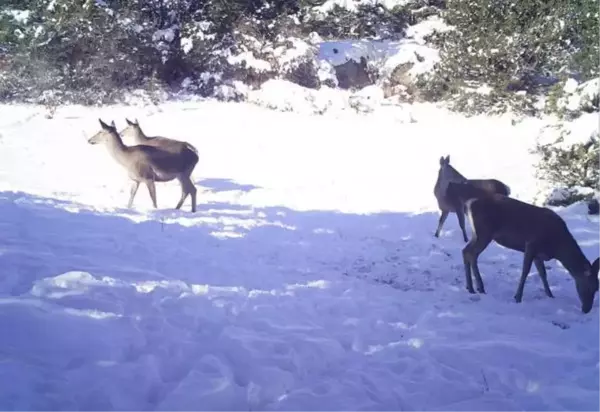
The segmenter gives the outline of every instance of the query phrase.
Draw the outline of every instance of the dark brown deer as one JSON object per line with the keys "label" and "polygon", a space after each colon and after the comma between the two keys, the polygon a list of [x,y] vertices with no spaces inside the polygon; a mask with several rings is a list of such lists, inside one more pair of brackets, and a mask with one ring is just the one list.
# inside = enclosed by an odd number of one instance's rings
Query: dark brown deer
{"label": "dark brown deer", "polygon": [[591,310],[599,284],[598,276],[600,258],[590,263],[570,232],[564,220],[552,210],[522,202],[509,197],[495,194],[491,195],[475,196],[472,189],[464,184],[451,184],[448,191],[462,197],[466,204],[467,214],[473,230],[473,237],[463,250],[463,256],[466,280],[466,288],[470,293],[474,293],[471,273],[474,273],[478,292],[486,293],[477,263],[478,257],[486,248],[493,241],[507,248],[525,253],[520,281],[514,298],[516,302],[521,302],[525,283],[533,262],[542,280],[544,291],[548,297],[553,297],[548,282],[544,262],[553,259],[560,261],[575,281],[576,288],[581,304],[582,313],[587,313]]}
{"label": "dark brown deer", "polygon": [[[115,126],[114,121],[109,125],[99,119],[102,129],[87,141],[91,144],[105,144],[111,156],[127,170],[129,176],[134,182],[131,189],[128,207],[131,208],[140,183],[144,183],[147,187],[154,207],[157,208],[155,182],[167,182],[176,178],[182,181],[189,177],[189,164],[183,163],[180,155],[155,147],[146,145],[126,146],[123,142]],[[192,202],[192,212],[195,212],[195,202]],[[178,208],[183,204],[183,200],[178,204]],[[182,200],[186,197],[182,194]]]}
{"label": "dark brown deer", "polygon": [[133,122],[126,118],[127,127],[120,132],[122,136],[133,140],[136,145],[143,145],[152,146],[171,153],[178,158],[183,172],[176,177],[180,183],[182,192],[182,196],[175,209],[180,209],[188,194],[190,195],[192,204],[192,212],[196,211],[196,196],[197,190],[192,180],[191,175],[198,162],[199,158],[197,150],[194,146],[186,142],[159,136],[153,137],[148,137],[142,130],[138,121]]}
{"label": "dark brown deer", "polygon": [[449,198],[447,194],[447,187],[450,182],[465,183],[482,190],[480,193],[499,194],[507,196],[510,194],[510,189],[507,185],[500,181],[495,179],[468,179],[461,174],[450,165],[450,156],[440,157],[440,167],[437,180],[434,187],[434,192],[441,214],[434,236],[438,238],[442,227],[450,212],[456,213],[463,236],[464,241],[468,243],[468,238],[466,233],[464,216],[464,204]]}

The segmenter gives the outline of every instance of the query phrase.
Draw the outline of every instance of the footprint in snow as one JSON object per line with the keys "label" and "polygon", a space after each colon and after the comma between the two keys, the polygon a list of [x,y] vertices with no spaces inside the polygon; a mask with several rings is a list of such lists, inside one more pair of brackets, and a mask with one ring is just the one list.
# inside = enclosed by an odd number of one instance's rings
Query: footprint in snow
{"label": "footprint in snow", "polygon": [[551,323],[556,326],[560,328],[561,329],[565,330],[570,328],[570,325],[566,323],[560,321],[556,321],[554,319]]}
{"label": "footprint in snow", "polygon": [[76,369],[81,367],[86,363],[86,359],[82,357],[76,357],[72,359],[65,365],[65,370],[71,370]]}

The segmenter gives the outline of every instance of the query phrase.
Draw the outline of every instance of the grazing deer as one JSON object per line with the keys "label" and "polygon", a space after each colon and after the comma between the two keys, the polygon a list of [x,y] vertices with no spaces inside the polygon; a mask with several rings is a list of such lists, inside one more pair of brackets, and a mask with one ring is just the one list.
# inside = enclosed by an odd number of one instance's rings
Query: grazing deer
{"label": "grazing deer", "polygon": [[133,122],[126,118],[127,127],[120,132],[121,135],[134,141],[136,145],[144,145],[156,147],[162,150],[172,153],[177,156],[182,167],[185,169],[177,178],[180,183],[182,192],[182,196],[179,202],[176,206],[176,210],[180,208],[189,193],[192,203],[192,212],[196,211],[196,196],[197,190],[191,178],[191,175],[199,160],[197,149],[189,143],[163,137],[150,137],[146,136],[137,120]]}
{"label": "grazing deer", "polygon": [[[140,183],[144,183],[148,189],[154,208],[157,208],[155,182],[166,182],[177,178],[180,182],[189,180],[189,163],[182,162],[181,156],[176,153],[170,152],[153,146],[143,145],[129,146],[125,145],[116,129],[114,121],[109,125],[99,119],[102,129],[87,141],[91,144],[105,144],[111,156],[127,170],[130,178],[134,181],[131,189],[128,207],[131,208]],[[192,197],[192,212],[195,212],[195,187]],[[185,197],[182,183],[182,197],[177,207],[181,206]]]}
{"label": "grazing deer", "polygon": [[487,193],[491,194],[496,193],[508,196],[510,193],[510,189],[507,185],[496,179],[468,179],[461,174],[450,165],[450,156],[440,157],[440,167],[437,180],[434,187],[434,194],[437,200],[439,209],[441,210],[441,215],[434,236],[438,238],[442,227],[450,212],[456,213],[459,225],[462,231],[464,241],[468,243],[468,238],[466,233],[464,217],[464,203],[454,201],[448,197],[447,192],[448,183],[452,182],[468,184],[475,188],[483,190],[477,193]]}
{"label": "grazing deer", "polygon": [[473,232],[473,237],[463,250],[463,256],[466,280],[466,288],[470,293],[474,293],[471,272],[471,268],[474,273],[478,292],[486,293],[477,263],[478,257],[492,241],[510,249],[525,253],[520,281],[514,298],[516,302],[521,302],[526,279],[533,263],[536,267],[542,281],[544,290],[548,297],[553,297],[548,282],[544,262],[555,258],[566,268],[570,275],[574,278],[583,313],[588,313],[592,308],[594,297],[599,285],[598,275],[600,263],[600,257],[591,264],[583,253],[564,221],[558,214],[548,208],[538,207],[503,195],[474,196],[473,190],[465,184],[450,184],[449,190],[462,197],[466,204],[467,213]]}

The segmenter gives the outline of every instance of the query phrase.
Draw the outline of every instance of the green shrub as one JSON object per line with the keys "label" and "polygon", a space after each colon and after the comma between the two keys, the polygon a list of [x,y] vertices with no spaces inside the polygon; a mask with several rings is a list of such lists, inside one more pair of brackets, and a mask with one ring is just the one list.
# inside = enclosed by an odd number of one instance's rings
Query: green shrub
{"label": "green shrub", "polygon": [[600,190],[600,176],[598,160],[600,153],[600,145],[597,132],[588,142],[575,144],[568,147],[564,147],[560,144],[564,141],[564,133],[559,137],[557,141],[541,144],[537,144],[535,150],[541,157],[537,167],[537,176],[555,185],[570,188],[577,186]]}

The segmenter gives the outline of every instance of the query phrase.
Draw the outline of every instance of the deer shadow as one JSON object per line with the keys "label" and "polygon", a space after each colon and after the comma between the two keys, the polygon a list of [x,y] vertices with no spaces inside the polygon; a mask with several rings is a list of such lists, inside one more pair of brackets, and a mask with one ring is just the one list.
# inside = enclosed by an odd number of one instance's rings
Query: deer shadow
{"label": "deer shadow", "polygon": [[[312,276],[316,281],[323,272],[331,276],[347,276],[386,284],[402,290],[432,290],[438,287],[463,289],[462,250],[465,246],[456,222],[444,230],[438,239],[433,236],[439,215],[435,212],[421,213],[399,213],[351,214],[332,211],[298,211],[283,207],[256,208],[227,202],[200,203],[196,213],[166,209],[139,213],[134,210],[116,209],[116,215],[85,209],[85,205],[19,193],[0,193],[0,212],[5,241],[4,250],[0,255],[0,265],[7,273],[0,282],[0,289],[14,296],[26,292],[42,277],[71,270],[95,271],[109,268],[120,276],[141,280],[179,279],[186,282],[203,281],[231,285],[239,278],[231,276],[237,272],[251,273],[256,255],[302,279]],[[522,263],[522,254],[508,250],[492,242],[480,258],[485,283],[490,285],[490,292],[508,283],[511,293]],[[596,258],[598,232],[583,224],[586,220],[568,214],[565,219],[590,261]],[[550,270],[550,284],[569,282],[569,275],[552,276],[553,267],[562,270],[553,260],[545,264]],[[210,264],[210,275],[189,268]],[[258,288],[264,279],[248,277],[248,282]],[[241,186],[229,179],[214,179],[226,182],[231,187]],[[31,244],[18,246],[27,236],[32,238]],[[172,261],[187,265],[184,273]],[[235,265],[231,261],[231,256],[239,256]],[[273,287],[282,278],[273,278]]]}
{"label": "deer shadow", "polygon": [[194,184],[201,186],[201,187],[210,189],[210,191],[216,193],[228,191],[236,191],[249,192],[256,189],[260,189],[261,187],[251,184],[242,184],[235,181],[231,179],[225,178],[207,178],[199,180]]}

